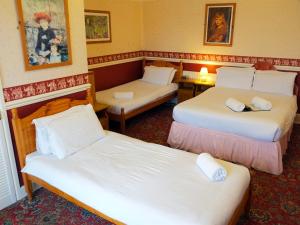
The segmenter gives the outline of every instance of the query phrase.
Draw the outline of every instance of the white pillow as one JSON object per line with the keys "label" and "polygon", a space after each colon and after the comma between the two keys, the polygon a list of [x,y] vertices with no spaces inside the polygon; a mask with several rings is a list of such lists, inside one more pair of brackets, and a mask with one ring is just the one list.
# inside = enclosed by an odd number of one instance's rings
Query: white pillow
{"label": "white pillow", "polygon": [[144,67],[145,71],[142,79],[143,81],[155,84],[162,85],[168,85],[171,74],[173,72],[174,68],[170,67],[163,67],[149,66]]}
{"label": "white pillow", "polygon": [[51,121],[48,127],[48,131],[50,144],[54,155],[56,155],[60,160],[92,144],[101,139],[106,135],[94,111],[92,106],[89,104],[83,109],[63,116],[55,119]]}
{"label": "white pillow", "polygon": [[177,71],[178,70],[174,69],[173,70],[170,75],[169,79],[168,84],[171,84],[174,78],[175,74]]}
{"label": "white pillow", "polygon": [[52,153],[50,147],[48,135],[47,128],[50,122],[55,119],[79,110],[87,106],[83,105],[79,105],[71,108],[65,111],[49,116],[42,117],[37,119],[35,119],[32,121],[35,125],[36,131],[36,151],[42,154],[48,155]]}
{"label": "white pillow", "polygon": [[220,87],[237,88],[242,89],[251,89],[254,76],[255,68],[250,67],[248,68],[227,67],[221,67],[217,69],[217,75],[215,87]]}
{"label": "white pillow", "polygon": [[273,93],[281,94],[289,96],[292,96],[293,94],[295,78],[297,74],[298,73],[290,72],[283,72],[271,70],[264,71],[260,70],[257,70],[255,74],[253,85],[253,89],[259,91]]}

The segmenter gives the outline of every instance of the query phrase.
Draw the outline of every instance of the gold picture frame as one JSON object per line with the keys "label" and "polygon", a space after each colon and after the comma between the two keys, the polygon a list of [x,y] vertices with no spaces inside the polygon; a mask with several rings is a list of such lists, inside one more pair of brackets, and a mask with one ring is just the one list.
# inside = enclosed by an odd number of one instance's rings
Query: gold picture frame
{"label": "gold picture frame", "polygon": [[91,10],[85,10],[85,19],[86,39],[87,43],[103,43],[112,42],[111,27],[111,18],[110,13],[109,11]]}
{"label": "gold picture frame", "polygon": [[233,38],[234,24],[236,5],[236,3],[225,3],[223,4],[206,4],[205,17],[204,36],[204,40],[203,45],[219,46],[225,46],[229,47],[232,46]]}
{"label": "gold picture frame", "polygon": [[50,1],[40,0],[17,0],[17,5],[19,20],[19,28],[21,36],[22,45],[24,58],[25,70],[29,71],[60,66],[68,65],[72,64],[72,55],[70,37],[69,17],[68,8],[68,0],[54,0]]}

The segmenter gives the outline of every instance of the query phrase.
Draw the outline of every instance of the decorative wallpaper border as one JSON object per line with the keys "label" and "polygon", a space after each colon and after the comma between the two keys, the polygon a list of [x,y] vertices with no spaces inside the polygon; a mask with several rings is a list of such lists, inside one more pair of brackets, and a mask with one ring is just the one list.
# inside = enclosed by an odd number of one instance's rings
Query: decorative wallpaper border
{"label": "decorative wallpaper border", "polygon": [[144,57],[144,52],[142,51],[136,51],[134,52],[130,52],[115,54],[109,55],[99,56],[88,58],[88,65],[91,65],[104,63],[121,60],[133,58],[140,57]]}
{"label": "decorative wallpaper border", "polygon": [[5,102],[8,102],[20,99],[38,95],[47,93],[59,90],[68,88],[85,84],[89,82],[88,75],[92,73],[85,73],[83,74],[73,75],[71,76],[60,78],[33,83],[17,86],[5,88],[3,89]]}
{"label": "decorative wallpaper border", "polygon": [[[209,54],[191,53],[177,52],[155,51],[133,51],[135,52],[130,52],[108,55],[94,57],[88,58],[88,65],[98,64],[128,59],[140,57],[154,57],[174,59],[190,60],[194,60],[214,62],[222,62],[241,63],[254,64],[259,61],[265,61],[278,66],[283,66],[300,67],[300,59],[279,58],[265,57],[244,56],[226,55]],[[91,73],[86,73],[84,74],[74,75],[66,77],[49,80],[33,83],[17,86],[6,88],[3,89],[5,102],[8,102],[28,97],[34,96],[51,92],[84,84],[88,83],[88,75]]]}
{"label": "decorative wallpaper border", "polygon": [[114,61],[127,59],[139,57],[155,57],[175,59],[192,60],[206,61],[213,62],[222,62],[241,63],[254,64],[260,61],[265,61],[278,66],[283,66],[300,67],[300,59],[280,58],[266,57],[244,56],[227,55],[209,54],[192,53],[176,52],[154,51],[137,51],[135,52],[131,52],[116,54],[100,56],[88,58],[88,65],[100,64]]}

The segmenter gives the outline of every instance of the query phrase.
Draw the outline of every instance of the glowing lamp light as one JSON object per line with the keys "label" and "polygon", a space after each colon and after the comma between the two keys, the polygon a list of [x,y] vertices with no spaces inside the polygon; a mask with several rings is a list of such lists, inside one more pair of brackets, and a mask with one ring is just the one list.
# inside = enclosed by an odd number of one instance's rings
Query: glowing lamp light
{"label": "glowing lamp light", "polygon": [[207,80],[208,71],[207,67],[202,67],[200,71],[200,80],[204,82]]}

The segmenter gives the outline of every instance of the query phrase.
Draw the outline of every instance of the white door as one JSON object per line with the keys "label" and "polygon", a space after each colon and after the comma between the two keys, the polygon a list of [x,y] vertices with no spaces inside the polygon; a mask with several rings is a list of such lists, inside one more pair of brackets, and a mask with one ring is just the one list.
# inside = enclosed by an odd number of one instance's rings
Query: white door
{"label": "white door", "polygon": [[7,152],[6,144],[5,140],[4,135],[2,120],[0,120],[0,210],[6,207],[15,202],[16,202],[16,195],[14,187],[11,169]]}

